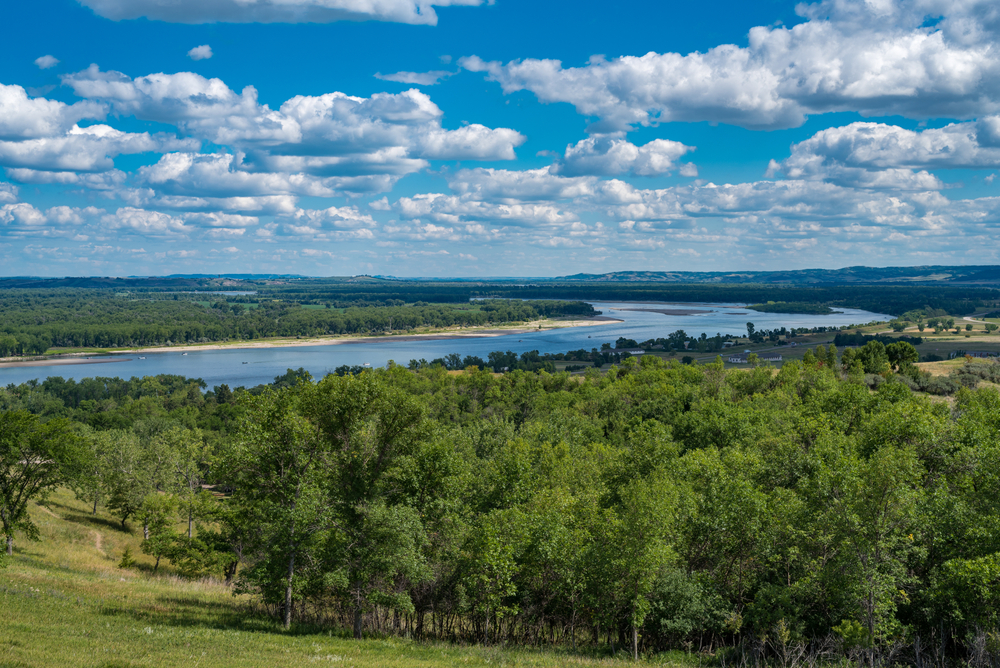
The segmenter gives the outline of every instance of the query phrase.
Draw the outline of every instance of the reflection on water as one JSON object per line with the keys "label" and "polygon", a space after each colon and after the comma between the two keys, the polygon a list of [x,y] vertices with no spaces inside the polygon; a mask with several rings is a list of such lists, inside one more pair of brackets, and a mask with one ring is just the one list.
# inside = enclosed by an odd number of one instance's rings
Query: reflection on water
{"label": "reflection on water", "polygon": [[663,337],[681,328],[691,335],[746,334],[746,322],[753,322],[756,330],[824,326],[833,327],[891,319],[890,316],[851,309],[832,315],[796,315],[752,312],[734,304],[655,304],[592,302],[604,314],[624,321],[586,327],[568,328],[486,338],[467,338],[429,341],[401,341],[390,338],[346,344],[240,350],[234,349],[160,353],[143,353],[144,359],[134,354],[119,356],[127,361],[111,364],[66,365],[20,368],[0,368],[0,385],[55,376],[78,379],[95,376],[128,378],[134,376],[174,374],[205,380],[209,388],[226,382],[232,388],[268,383],[288,369],[303,367],[319,378],[341,365],[362,365],[383,366],[390,360],[406,365],[411,358],[431,360],[452,353],[487,358],[490,351],[510,350],[519,354],[531,350],[553,353],[595,348],[623,337],[640,341]]}

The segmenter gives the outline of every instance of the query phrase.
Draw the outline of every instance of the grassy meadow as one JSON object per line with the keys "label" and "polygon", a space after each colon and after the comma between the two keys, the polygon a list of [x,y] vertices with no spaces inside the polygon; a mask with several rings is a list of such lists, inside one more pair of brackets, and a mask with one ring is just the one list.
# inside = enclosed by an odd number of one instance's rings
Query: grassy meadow
{"label": "grassy meadow", "polygon": [[[0,572],[0,668],[82,667],[125,668],[144,666],[230,666],[242,668],[317,665],[352,667],[533,666],[696,665],[683,654],[662,656],[636,664],[627,657],[591,656],[550,649],[536,650],[426,643],[396,638],[355,640],[311,628],[294,628],[287,633],[271,620],[250,612],[247,598],[234,597],[230,589],[214,580],[191,581],[178,578],[162,562],[158,576],[152,576],[153,560],[140,552],[141,530],[123,531],[116,520],[99,511],[96,516],[69,492],[62,489],[48,500],[47,507],[33,506],[31,513],[41,532],[41,541],[31,543],[19,536],[13,557]],[[117,566],[127,546],[138,562],[134,568],[122,569]]]}

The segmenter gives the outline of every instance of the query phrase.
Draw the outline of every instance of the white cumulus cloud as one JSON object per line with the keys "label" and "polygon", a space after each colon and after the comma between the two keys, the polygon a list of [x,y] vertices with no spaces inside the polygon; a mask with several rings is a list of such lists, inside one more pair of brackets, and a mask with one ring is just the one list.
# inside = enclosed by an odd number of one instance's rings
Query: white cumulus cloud
{"label": "white cumulus cloud", "polygon": [[49,69],[59,64],[60,60],[51,55],[43,55],[35,60],[34,63],[41,69]]}
{"label": "white cumulus cloud", "polygon": [[141,17],[169,22],[193,24],[217,22],[248,23],[301,23],[305,22],[324,23],[345,20],[375,20],[413,24],[436,25],[437,17],[434,7],[457,6],[475,6],[483,4],[484,0],[222,0],[172,0],[168,2],[161,0],[78,0],[101,16],[115,20],[137,19]]}
{"label": "white cumulus cloud", "polygon": [[114,166],[113,159],[116,155],[177,150],[196,150],[201,143],[194,139],[179,139],[168,134],[126,133],[105,125],[101,124],[81,128],[75,125],[63,136],[32,139],[17,142],[11,141],[0,141],[0,166],[50,171],[102,172],[112,170]]}
{"label": "white cumulus cloud", "polygon": [[939,128],[916,131],[882,123],[859,122],[823,130],[806,140],[792,146],[791,155],[780,163],[773,161],[768,170],[769,177],[779,172],[792,179],[821,179],[844,185],[903,190],[939,189],[944,185],[927,169],[972,168],[1000,168],[1000,146],[995,131],[997,117],[987,117],[975,122],[955,123]]}
{"label": "white cumulus cloud", "polygon": [[188,57],[193,60],[198,61],[212,58],[214,54],[210,45],[204,44],[190,49],[187,53]]}
{"label": "white cumulus cloud", "polygon": [[[671,121],[712,121],[752,128],[784,128],[800,126],[808,115],[836,111],[856,111],[869,115],[902,115],[915,118],[941,117],[970,118],[1000,112],[1000,89],[995,84],[1000,73],[1000,54],[995,47],[999,32],[993,0],[900,0],[896,2],[875,2],[868,0],[829,0],[796,8],[807,20],[793,27],[752,27],[747,46],[723,45],[686,55],[656,52],[607,60],[596,56],[584,67],[566,67],[558,60],[524,59],[505,64],[468,57],[459,61],[466,70],[487,72],[507,93],[527,89],[543,101],[573,103],[579,113],[601,119],[590,128],[595,132],[623,131],[635,125],[651,125]],[[926,17],[944,17],[934,25],[927,24]]]}
{"label": "white cumulus cloud", "polygon": [[338,92],[317,96],[294,96],[276,110],[258,103],[256,89],[248,87],[238,94],[219,79],[209,79],[193,73],[155,74],[133,79],[117,72],[102,72],[94,65],[86,70],[62,78],[78,95],[110,105],[117,113],[175,125],[187,134],[242,151],[258,169],[323,177],[379,176],[389,186],[396,177],[426,168],[428,159],[457,160],[514,160],[514,149],[526,139],[514,130],[472,124],[452,131],[441,126],[442,112],[425,93],[413,89],[396,94],[380,93],[365,99]]}
{"label": "white cumulus cloud", "polygon": [[695,148],[675,141],[660,139],[654,140],[640,147],[617,136],[604,136],[598,135],[580,141],[574,145],[568,146],[563,159],[556,163],[553,173],[569,176],[594,175],[615,176],[627,173],[636,176],[650,176],[666,174],[678,169],[677,159]]}
{"label": "white cumulus cloud", "polygon": [[106,114],[106,108],[103,104],[93,101],[85,101],[70,105],[55,100],[29,97],[22,86],[0,84],[0,139],[13,140],[58,136],[67,132],[79,121],[85,119],[103,119]]}
{"label": "white cumulus cloud", "polygon": [[7,204],[16,203],[18,200],[18,187],[12,184],[0,182],[0,204]]}
{"label": "white cumulus cloud", "polygon": [[13,204],[6,204],[0,207],[0,223],[7,225],[16,225],[30,227],[43,225],[47,220],[44,214],[29,203],[20,202]]}

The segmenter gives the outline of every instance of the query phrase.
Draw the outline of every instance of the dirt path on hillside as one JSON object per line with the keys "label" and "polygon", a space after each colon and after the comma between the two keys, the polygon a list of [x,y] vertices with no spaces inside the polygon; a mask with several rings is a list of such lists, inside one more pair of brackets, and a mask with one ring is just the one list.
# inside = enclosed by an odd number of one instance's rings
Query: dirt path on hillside
{"label": "dirt path on hillside", "polygon": [[95,538],[95,546],[98,552],[106,557],[107,555],[103,549],[102,535],[96,531],[92,531]]}

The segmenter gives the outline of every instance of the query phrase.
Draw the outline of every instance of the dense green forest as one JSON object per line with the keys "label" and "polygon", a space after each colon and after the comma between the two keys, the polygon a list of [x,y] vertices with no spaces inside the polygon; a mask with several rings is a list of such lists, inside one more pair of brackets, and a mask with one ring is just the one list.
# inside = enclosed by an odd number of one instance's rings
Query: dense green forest
{"label": "dense green forest", "polygon": [[295,302],[262,299],[250,304],[228,302],[217,295],[207,295],[212,301],[193,301],[198,295],[184,294],[165,299],[136,298],[131,295],[89,290],[66,290],[42,291],[18,290],[0,294],[0,357],[15,354],[39,354],[53,347],[124,347],[281,337],[403,332],[419,327],[477,326],[518,322],[553,316],[591,316],[596,313],[591,305],[582,302],[489,300],[460,305],[416,303],[339,308],[307,308]]}
{"label": "dense green forest", "polygon": [[1000,300],[1000,291],[993,288],[958,286],[921,286],[849,285],[815,286],[760,284],[691,284],[640,282],[575,282],[499,283],[486,281],[457,283],[374,280],[351,282],[316,279],[290,279],[285,281],[273,281],[254,287],[260,295],[309,303],[333,302],[339,304],[396,300],[448,303],[463,303],[472,298],[558,299],[562,300],[733,303],[760,304],[769,301],[854,308],[893,315],[921,309],[941,309],[954,314],[968,313],[985,303],[994,303]]}
{"label": "dense green forest", "polygon": [[[605,374],[449,372],[441,364],[331,375],[317,382],[294,370],[267,386],[236,391],[177,377],[34,382],[0,389],[0,516],[11,550],[35,535],[21,490],[71,486],[82,500],[115,513],[123,527],[144,533],[143,550],[180,577],[215,577],[255,597],[261,609],[292,626],[470,642],[628,647],[633,653],[702,647],[724,665],[797,660],[945,666],[957,660],[984,667],[1000,659],[994,640],[1000,630],[1000,396],[1000,364],[970,360],[952,403],[913,392],[915,351],[907,343],[870,341],[861,349],[809,351],[804,362],[727,371],[721,364],[687,365],[647,356],[625,360]],[[173,530],[179,516],[187,530]]]}
{"label": "dense green forest", "polygon": [[811,314],[822,315],[832,313],[833,309],[823,304],[804,302],[770,302],[766,303],[748,305],[748,309],[760,312],[777,313],[804,314]]}
{"label": "dense green forest", "polygon": [[0,295],[61,293],[68,294],[112,294],[140,296],[151,299],[203,298],[248,304],[274,300],[338,308],[371,305],[400,305],[421,302],[440,304],[465,304],[474,298],[579,300],[586,301],[644,301],[766,304],[771,301],[800,306],[806,304],[856,308],[899,316],[908,311],[939,309],[952,314],[966,313],[985,303],[1000,305],[1000,290],[993,287],[946,285],[825,284],[817,285],[752,283],[689,283],[642,281],[567,281],[557,279],[533,282],[480,280],[470,281],[416,281],[379,279],[368,277],[336,278],[276,277],[269,278],[38,279],[34,280],[0,279]]}

